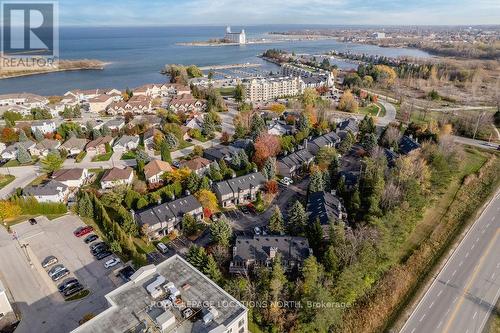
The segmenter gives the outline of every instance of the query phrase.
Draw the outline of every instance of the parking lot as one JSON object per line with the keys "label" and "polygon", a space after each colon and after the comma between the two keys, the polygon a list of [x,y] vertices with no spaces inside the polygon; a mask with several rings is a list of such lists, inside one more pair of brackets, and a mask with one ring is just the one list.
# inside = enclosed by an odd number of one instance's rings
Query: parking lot
{"label": "parking lot", "polygon": [[[14,306],[21,312],[22,320],[16,332],[33,332],[33,328],[37,328],[36,332],[67,332],[78,326],[78,321],[86,314],[90,313],[97,314],[108,307],[104,295],[112,290],[122,282],[118,279],[109,276],[116,267],[109,269],[104,269],[104,263],[107,259],[100,261],[95,260],[89,250],[89,246],[82,241],[84,237],[78,238],[73,235],[73,231],[84,224],[78,217],[70,215],[66,216],[50,221],[43,217],[37,218],[38,223],[34,226],[27,222],[21,223],[12,227],[13,234],[8,234],[4,228],[0,228],[0,253],[1,279],[10,291],[14,299]],[[57,285],[70,277],[75,277],[90,291],[90,295],[80,300],[66,302],[57,289]],[[49,255],[56,256],[59,260],[58,264],[62,264],[70,271],[70,275],[56,282],[52,281],[40,263]]]}

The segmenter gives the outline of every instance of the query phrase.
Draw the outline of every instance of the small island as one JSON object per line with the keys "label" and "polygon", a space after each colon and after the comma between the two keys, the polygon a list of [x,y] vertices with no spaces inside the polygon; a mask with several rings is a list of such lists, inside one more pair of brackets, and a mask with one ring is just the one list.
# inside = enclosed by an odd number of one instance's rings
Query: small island
{"label": "small island", "polygon": [[[43,74],[55,72],[68,71],[91,70],[103,70],[108,63],[93,59],[77,59],[75,60],[59,60],[55,66],[49,67],[40,68],[34,69],[31,68],[11,70],[0,68],[0,79],[5,79],[33,75]],[[0,60],[3,58],[0,54]]]}

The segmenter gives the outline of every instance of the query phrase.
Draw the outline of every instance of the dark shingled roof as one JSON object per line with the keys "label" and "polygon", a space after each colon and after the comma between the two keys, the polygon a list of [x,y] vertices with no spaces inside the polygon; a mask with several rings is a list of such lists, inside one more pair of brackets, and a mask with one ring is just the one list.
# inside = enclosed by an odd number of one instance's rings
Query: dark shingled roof
{"label": "dark shingled roof", "polygon": [[407,154],[416,149],[420,148],[420,144],[411,137],[407,136],[403,136],[401,139],[399,146],[399,151],[403,154]]}
{"label": "dark shingled roof", "polygon": [[270,253],[270,248],[276,248],[281,255],[282,261],[291,261],[289,260],[301,261],[305,260],[311,253],[307,239],[302,237],[282,236],[238,236],[236,239],[235,246],[233,249],[233,261],[242,261],[251,260],[262,261],[271,260]]}
{"label": "dark shingled roof", "polygon": [[282,157],[277,160],[283,163],[287,166],[289,167],[296,166],[301,166],[306,162],[315,157],[306,149],[302,149],[283,157]]}
{"label": "dark shingled roof", "polygon": [[80,168],[73,168],[69,169],[64,169],[58,170],[53,173],[52,178],[57,181],[61,181],[76,180],[80,179],[82,176],[84,169]]}
{"label": "dark shingled roof", "polygon": [[158,205],[140,212],[136,213],[136,217],[141,224],[153,225],[159,223],[165,222],[175,217],[181,220],[186,213],[190,213],[195,210],[202,208],[202,207],[198,200],[194,196],[190,195],[185,197],[169,202]]}
{"label": "dark shingled roof", "polygon": [[68,187],[64,184],[58,181],[54,180],[50,180],[46,182],[39,185],[34,185],[28,186],[23,190],[23,194],[26,195],[41,196],[56,195],[62,191],[65,191]]}
{"label": "dark shingled roof", "polygon": [[204,157],[212,161],[218,161],[225,158],[229,158],[241,151],[243,149],[232,146],[216,145],[216,146],[205,149],[204,152],[203,157]]}
{"label": "dark shingled roof", "polygon": [[321,192],[310,193],[308,197],[307,208],[308,213],[309,212],[309,223],[315,223],[318,218],[322,225],[328,225],[331,219],[341,219],[341,215],[344,209],[338,197],[328,192],[319,191]]}

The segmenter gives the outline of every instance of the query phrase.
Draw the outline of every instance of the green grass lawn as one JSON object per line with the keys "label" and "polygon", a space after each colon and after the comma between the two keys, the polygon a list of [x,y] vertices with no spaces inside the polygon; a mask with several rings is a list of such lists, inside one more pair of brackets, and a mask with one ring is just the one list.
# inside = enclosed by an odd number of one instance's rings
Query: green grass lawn
{"label": "green grass lawn", "polygon": [[129,152],[125,152],[121,157],[121,160],[131,160],[136,158],[136,152],[134,151],[127,151]]}
{"label": "green grass lawn", "polygon": [[87,152],[86,151],[82,151],[82,152],[78,154],[75,158],[75,162],[78,163],[79,163],[84,159],[87,154]]}
{"label": "green grass lawn", "polygon": [[111,157],[113,155],[113,151],[111,151],[104,154],[98,155],[92,158],[92,162],[97,162],[108,161]]}
{"label": "green grass lawn", "polygon": [[37,157],[33,157],[32,160],[32,162],[23,164],[21,164],[15,159],[10,160],[6,163],[1,166],[2,167],[10,167],[25,166],[29,166],[35,164],[38,160],[38,158]]}
{"label": "green grass lawn", "polygon": [[223,87],[218,89],[221,95],[224,96],[233,96],[235,91],[235,87]]}
{"label": "green grass lawn", "polygon": [[[372,103],[364,107],[360,107],[358,110],[358,113],[369,115],[375,117],[378,115],[379,117],[383,117],[385,114],[385,109],[382,105],[377,103],[377,104]],[[379,115],[379,111],[380,109],[380,113]]]}
{"label": "green grass lawn", "polygon": [[182,140],[179,144],[179,145],[177,149],[178,150],[183,149],[188,147],[193,146],[193,144],[188,142],[184,140]]}
{"label": "green grass lawn", "polygon": [[15,179],[15,176],[11,175],[6,175],[0,174],[0,189],[4,188],[6,186],[10,183]]}
{"label": "green grass lawn", "polygon": [[43,182],[48,178],[48,175],[44,173],[45,174],[42,174],[33,180],[29,185],[39,185]]}

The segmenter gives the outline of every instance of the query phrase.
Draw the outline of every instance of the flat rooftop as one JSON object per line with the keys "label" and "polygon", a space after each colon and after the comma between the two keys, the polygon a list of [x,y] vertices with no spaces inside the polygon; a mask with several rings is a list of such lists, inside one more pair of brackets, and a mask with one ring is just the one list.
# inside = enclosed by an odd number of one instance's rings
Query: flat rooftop
{"label": "flat rooftop", "polygon": [[[224,332],[229,325],[247,316],[247,308],[231,296],[177,254],[156,266],[152,265],[142,267],[132,276],[130,281],[106,295],[110,307],[89,321],[77,328],[72,332],[138,332],[147,327],[154,327],[156,319],[168,317],[172,320],[172,313],[175,318],[175,324],[173,323],[162,332],[195,333]],[[169,307],[167,311],[159,302],[167,299],[168,293],[153,299],[145,288],[159,277],[163,276],[166,280],[162,285],[172,282],[179,291],[182,303]],[[202,318],[209,308],[215,309],[218,314],[212,321],[206,324]],[[186,307],[193,309],[193,314],[189,319],[184,319],[181,312]]]}

